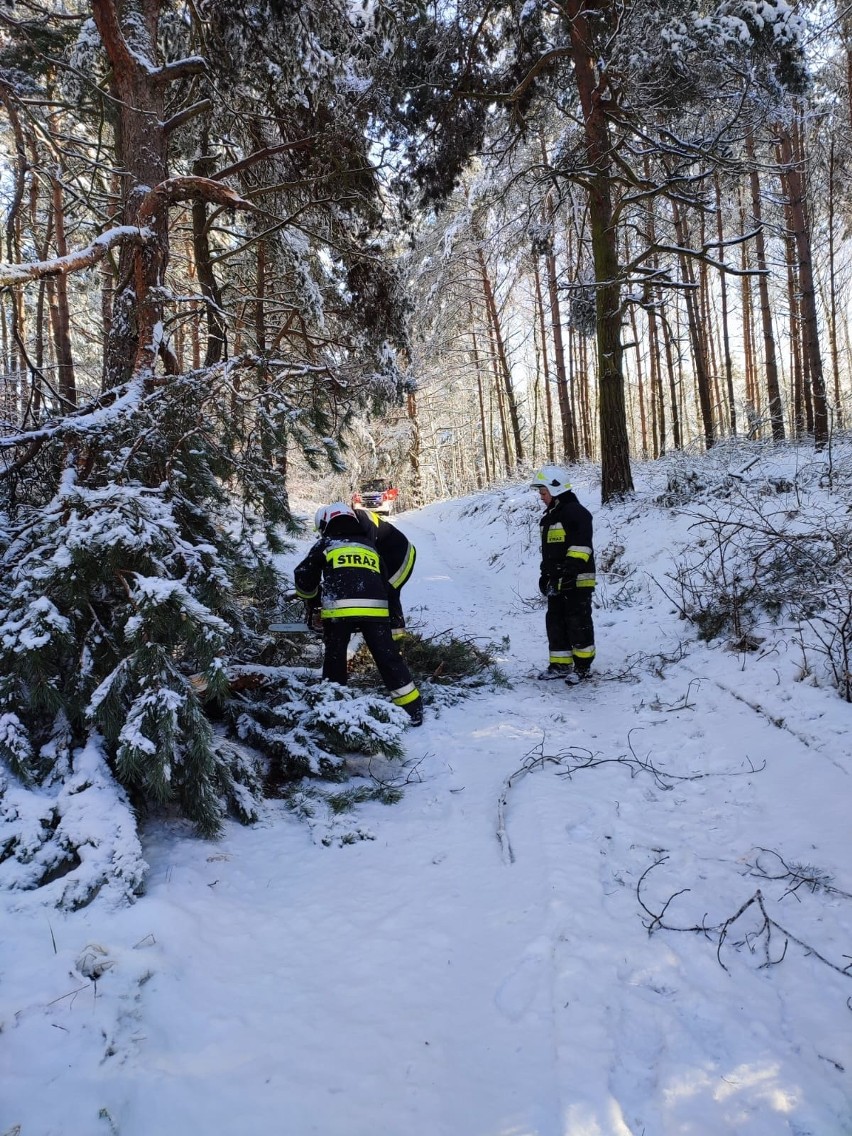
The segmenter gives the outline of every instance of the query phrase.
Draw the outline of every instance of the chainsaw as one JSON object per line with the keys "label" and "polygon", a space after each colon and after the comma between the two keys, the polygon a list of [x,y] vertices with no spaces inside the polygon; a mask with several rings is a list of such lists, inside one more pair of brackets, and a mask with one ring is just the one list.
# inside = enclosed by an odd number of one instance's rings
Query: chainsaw
{"label": "chainsaw", "polygon": [[283,618],[281,622],[269,623],[268,628],[269,632],[279,634],[296,634],[315,633],[322,630],[321,618],[319,608],[312,604],[308,604],[297,596],[290,595],[286,597],[282,613]]}

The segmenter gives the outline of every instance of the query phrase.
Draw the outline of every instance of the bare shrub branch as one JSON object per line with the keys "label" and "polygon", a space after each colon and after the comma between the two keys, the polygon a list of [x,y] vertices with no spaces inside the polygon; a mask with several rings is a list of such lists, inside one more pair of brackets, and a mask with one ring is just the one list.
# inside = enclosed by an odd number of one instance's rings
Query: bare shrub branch
{"label": "bare shrub branch", "polygon": [[[763,893],[759,888],[729,917],[720,924],[708,926],[705,915],[700,924],[681,926],[665,922],[665,914],[675,899],[691,890],[687,887],[674,892],[655,912],[643,898],[643,886],[651,872],[669,859],[663,855],[653,862],[642,874],[637,882],[636,893],[639,904],[648,917],[644,924],[650,936],[659,930],[698,934],[715,939],[717,959],[724,970],[729,971],[722,958],[722,949],[736,924],[747,911],[755,907],[762,917],[759,928],[745,932],[742,939],[730,941],[735,948],[745,945],[754,954],[760,946],[763,953],[762,968],[777,965],[785,958],[789,942],[795,943],[807,955],[811,955],[833,970],[847,978],[852,978],[852,961],[843,966],[832,961],[810,944],[790,931],[769,915]],[[785,942],[778,952],[774,952],[773,933],[782,936]]]}
{"label": "bare shrub branch", "polygon": [[712,777],[752,775],[765,769],[765,762],[757,766],[748,758],[744,769],[715,772],[700,772],[680,775],[671,773],[654,764],[650,757],[640,758],[633,748],[631,736],[635,731],[631,731],[628,740],[630,755],[606,757],[581,747],[573,747],[555,754],[545,754],[544,749],[544,740],[526,754],[520,767],[505,780],[498,800],[496,833],[505,863],[515,863],[515,857],[508,834],[506,819],[509,793],[514,786],[528,774],[541,770],[549,766],[558,766],[557,776],[570,778],[579,771],[615,764],[627,769],[632,779],[642,773],[650,775],[659,789],[671,790],[675,783],[699,780]]}

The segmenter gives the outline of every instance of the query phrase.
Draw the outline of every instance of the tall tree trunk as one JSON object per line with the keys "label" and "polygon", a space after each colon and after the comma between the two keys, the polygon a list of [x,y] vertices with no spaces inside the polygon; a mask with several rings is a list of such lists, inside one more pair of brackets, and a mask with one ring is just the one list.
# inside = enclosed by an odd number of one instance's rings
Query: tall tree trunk
{"label": "tall tree trunk", "polygon": [[[760,408],[759,387],[757,381],[757,366],[754,329],[754,320],[750,268],[749,251],[745,242],[741,243],[741,294],[744,359],[745,396],[748,438],[755,438]],[[739,209],[741,230],[745,232],[747,223],[745,206],[740,196]]]}
{"label": "tall tree trunk", "polygon": [[749,130],[746,137],[746,148],[750,163],[749,172],[753,217],[756,228],[755,245],[758,273],[758,284],[764,347],[764,360],[767,396],[773,440],[779,442],[784,440],[783,408],[779,383],[774,330],[770,304],[768,279],[769,275],[763,226],[760,182],[756,164],[753,137]]}
{"label": "tall tree trunk", "polygon": [[488,434],[486,426],[486,420],[482,381],[482,371],[472,303],[468,303],[470,330],[472,342],[472,353],[477,382],[478,400],[486,483],[491,483],[492,477],[489,461],[488,446]]}
{"label": "tall tree trunk", "polygon": [[[711,299],[708,278],[708,266],[706,260],[699,260],[698,273],[701,338],[704,346],[707,363],[715,431],[717,436],[724,432],[722,425],[725,418],[725,405],[720,387],[716,348],[715,322],[715,312]],[[699,214],[700,222],[699,240],[702,249],[707,242],[706,213],[702,209]]]}
{"label": "tall tree trunk", "polygon": [[683,446],[683,439],[681,427],[681,417],[677,394],[677,384],[678,380],[675,366],[672,334],[667,311],[661,321],[668,379],[669,397],[672,425],[672,441],[674,449],[679,452]]}
{"label": "tall tree trunk", "polygon": [[[202,319],[206,324],[205,308],[203,304],[193,304],[190,310],[190,318],[186,321],[181,321],[176,332],[176,341],[179,336],[179,345],[175,351],[180,373],[186,369],[186,346],[188,341],[192,360],[191,369],[198,369],[201,364],[201,349],[200,330]],[[191,283],[198,280],[192,234],[185,242],[185,254],[188,278]]]}
{"label": "tall tree trunk", "polygon": [[[55,280],[56,319],[55,334],[55,347],[57,363],[59,393],[66,407],[77,405],[76,387],[70,329],[70,313],[68,301],[67,277],[60,273]],[[52,203],[56,253],[58,257],[66,257],[68,250],[65,233],[65,222],[60,168],[52,180]]]}
{"label": "tall tree trunk", "polygon": [[256,350],[260,356],[266,351],[266,317],[265,308],[266,286],[266,247],[263,238],[258,238],[256,246],[256,276],[254,314],[254,327]]}
{"label": "tall tree trunk", "polygon": [[[666,443],[666,418],[659,345],[659,332],[656,305],[656,298],[650,284],[645,284],[643,291],[643,306],[647,315],[650,350],[652,428],[653,448],[653,456],[658,457],[665,453]],[[650,206],[647,211],[647,222],[646,239],[648,247],[652,248],[657,244],[654,207]],[[650,180],[651,174],[649,157],[644,159],[646,177]],[[651,267],[655,270],[658,266],[657,256],[651,256]]]}
{"label": "tall tree trunk", "polygon": [[493,375],[493,391],[496,396],[503,448],[504,462],[503,472],[507,475],[513,466],[512,460],[508,429],[506,419],[502,385],[499,367],[497,343],[495,337],[495,328],[491,313],[491,309],[486,296],[486,310],[490,347],[490,358]]}
{"label": "tall tree trunk", "polygon": [[[194,198],[192,205],[192,237],[195,265],[202,294],[205,300],[205,319],[207,331],[204,365],[208,367],[220,361],[225,356],[226,328],[223,316],[221,291],[213,268],[207,221],[207,204],[202,198]],[[214,163],[209,151],[208,121],[204,121],[199,144],[201,156],[193,163],[193,173],[200,177],[209,177],[214,171]]]}
{"label": "tall tree trunk", "polygon": [[[727,276],[724,270],[720,274],[720,294],[722,313],[722,343],[725,384],[728,398],[730,431],[734,437],[737,433],[737,421],[733,379],[733,369],[730,345],[730,334],[728,304]],[[717,234],[719,243],[718,258],[723,265],[725,262],[724,227],[720,179],[717,173],[714,179],[716,208]]]}
{"label": "tall tree trunk", "polygon": [[[556,258],[551,244],[545,255],[545,270],[547,279],[551,330],[554,354],[554,363],[562,437],[562,454],[570,462],[577,461],[577,431],[570,394],[565,361],[564,340],[558,290],[558,278]],[[543,212],[546,221],[552,232],[554,221],[553,193],[549,191],[544,198]],[[549,163],[543,132],[540,136],[540,144],[544,166]],[[550,461],[555,460],[555,441],[551,431]]]}
{"label": "tall tree trunk", "polygon": [[[494,344],[496,351],[496,362],[498,378],[502,380],[502,386],[511,423],[516,462],[519,466],[525,459],[518,412],[500,321],[493,289],[481,247],[477,251],[484,293],[492,327]],[[507,464],[507,470],[512,465]]]}
{"label": "tall tree trunk", "polygon": [[836,239],[836,169],[835,136],[833,131],[830,136],[828,179],[828,214],[827,218],[828,234],[829,275],[828,286],[829,290],[828,303],[830,343],[833,379],[833,399],[838,428],[842,428],[843,424],[838,339],[838,292],[835,243]]}
{"label": "tall tree trunk", "polygon": [[635,307],[631,306],[630,313],[631,325],[636,355],[637,383],[640,422],[642,458],[647,460],[648,454],[648,442],[643,369],[641,350],[641,342],[639,337]]}
{"label": "tall tree trunk", "polygon": [[494,412],[494,384],[489,382],[487,387],[488,391],[488,424],[489,428],[488,433],[490,460],[493,479],[497,481],[498,473],[498,464],[495,437]]}
{"label": "tall tree trunk", "polygon": [[[31,396],[36,379],[31,375],[30,391],[26,390],[24,370],[25,362],[23,353],[24,335],[24,313],[22,289],[13,289],[9,296],[8,321],[8,355],[7,374],[13,386],[12,403],[15,411],[10,419],[20,425],[24,424],[32,409]],[[6,94],[4,86],[0,84],[0,100],[6,108],[14,139],[16,156],[13,187],[6,215],[5,240],[7,260],[12,263],[20,260],[19,211],[24,198],[26,182],[30,172],[24,132],[14,103]]]}
{"label": "tall tree trunk", "polygon": [[[2,341],[2,362],[4,375],[11,376],[11,348],[6,305],[4,301],[5,297],[0,294],[0,337]],[[19,420],[19,408],[17,402],[17,394],[14,385],[10,380],[0,384],[0,392],[2,392],[2,413],[4,421],[17,424]]]}
{"label": "tall tree trunk", "polygon": [[[113,251],[101,260],[99,268],[100,292],[100,309],[103,349],[101,376],[101,389],[107,389],[109,385],[107,370],[110,362],[108,347],[111,339],[117,275],[117,259]],[[120,184],[117,174],[113,173],[110,180],[110,202],[118,203],[120,196]],[[120,216],[112,205],[108,222],[110,226],[120,224]]]}
{"label": "tall tree trunk", "polygon": [[[117,167],[121,170],[122,225],[138,226],[143,203],[150,189],[158,186],[167,178],[164,83],[153,78],[160,73],[157,36],[161,0],[140,0],[139,4],[118,6],[111,0],[92,0],[92,14],[111,66],[111,89],[115,98]],[[121,249],[118,268],[119,287],[115,294],[105,372],[107,388],[125,382],[138,366],[151,371],[158,344],[154,341],[162,322],[162,294],[168,257],[167,212],[165,206],[156,209],[147,226],[154,237],[142,250],[127,242]]]}
{"label": "tall tree trunk", "polygon": [[633,492],[625,403],[621,332],[621,275],[612,197],[611,156],[612,150],[604,103],[611,94],[600,87],[597,76],[598,64],[589,27],[588,4],[583,0],[567,0],[564,8],[569,22],[573,62],[583,116],[586,154],[590,168],[588,198],[592,246],[595,267],[600,439],[603,503]]}
{"label": "tall tree trunk", "polygon": [[[46,307],[49,301],[47,279],[39,279],[35,308],[34,335],[34,369],[38,377],[34,383],[33,396],[33,411],[36,421],[40,416],[42,396],[40,377],[44,375],[46,345],[49,351],[50,336],[46,334],[49,329],[45,316]],[[45,260],[49,258],[53,234],[52,219],[49,213],[46,227],[40,225],[40,179],[34,177],[30,179],[29,194],[29,223],[34,245],[38,252],[39,258]],[[39,163],[38,147],[31,134],[28,140],[31,164],[36,168]],[[38,234],[41,230],[45,231],[43,241],[39,244]]]}
{"label": "tall tree trunk", "polygon": [[421,448],[421,441],[415,393],[410,392],[407,397],[407,416],[409,421],[411,433],[411,440],[409,448],[409,466],[411,473],[411,482],[413,503],[416,507],[423,503],[422,479],[420,458]]}
{"label": "tall tree trunk", "polygon": [[[546,418],[543,404],[543,372],[542,349],[538,320],[534,318],[532,326],[534,363],[532,386],[532,416],[531,435],[528,454],[531,461],[534,466],[538,464],[538,457],[540,449],[546,449]],[[541,431],[545,434],[544,446],[539,446],[539,436]],[[546,378],[544,383],[546,387]]]}
{"label": "tall tree trunk", "polygon": [[[791,374],[792,434],[798,440],[804,435],[806,428],[806,421],[804,405],[804,381],[802,369],[802,358],[799,307],[798,299],[799,293],[795,248],[788,219],[788,230],[784,242],[787,277]],[[784,211],[789,215],[789,207]]]}
{"label": "tall tree trunk", "polygon": [[[47,289],[47,281],[40,279],[37,294],[35,316],[35,368],[39,374],[43,374],[44,368],[45,346],[45,307],[48,300]],[[41,389],[40,384],[35,385],[34,411],[37,417],[41,406]]]}
{"label": "tall tree trunk", "polygon": [[544,308],[538,259],[534,257],[533,266],[534,270],[535,298],[541,344],[543,377],[544,377],[547,442],[547,452],[548,462],[555,462],[555,447],[552,398],[547,348],[546,322]]}
{"label": "tall tree trunk", "polygon": [[115,0],[92,0],[92,14],[110,65],[110,91],[115,112],[116,164],[121,173],[121,223],[139,229],[146,239],[122,244],[104,371],[104,386],[112,387],[128,380],[131,375],[151,376],[158,356],[162,358],[167,372],[176,372],[176,362],[165,345],[163,317],[169,251],[168,216],[171,203],[200,196],[237,208],[246,204],[228,187],[196,177],[167,180],[168,135],[179,116],[169,122],[166,113],[166,93],[171,84],[204,72],[206,64],[196,56],[161,65],[157,39],[162,0],[136,0],[132,3]]}
{"label": "tall tree trunk", "polygon": [[[702,336],[696,280],[691,259],[686,254],[680,253],[681,275],[687,285],[685,296],[688,331],[691,343],[695,373],[695,380],[704,436],[705,446],[709,449],[714,445],[716,440],[706,356],[705,344]],[[688,246],[688,240],[685,222],[677,204],[672,202],[673,221],[678,242],[682,249]]]}
{"label": "tall tree trunk", "polygon": [[593,392],[590,380],[589,353],[589,345],[592,341],[582,335],[574,333],[573,338],[575,348],[571,353],[572,365],[570,373],[572,382],[576,386],[583,426],[583,456],[588,460],[594,460],[596,455],[594,423],[596,416],[593,400]]}
{"label": "tall tree trunk", "polygon": [[644,305],[646,312],[648,325],[651,384],[650,404],[651,408],[651,436],[652,442],[651,457],[656,458],[665,453],[665,402],[662,381],[662,369],[660,359],[659,329],[656,311],[653,303],[650,286],[646,285],[644,292]]}
{"label": "tall tree trunk", "polygon": [[[813,435],[814,429],[814,412],[811,388],[810,369],[810,358],[807,350],[802,350],[802,394],[804,405],[805,434]],[[800,345],[803,338],[801,330],[800,332]],[[802,321],[800,316],[800,330],[802,326]]]}
{"label": "tall tree trunk", "polygon": [[574,425],[565,361],[565,355],[561,313],[558,295],[556,261],[555,256],[551,253],[546,256],[546,264],[552,336],[554,348],[554,366],[555,370],[562,431],[562,451],[568,462],[577,461],[576,433]]}
{"label": "tall tree trunk", "polygon": [[810,230],[805,207],[805,190],[802,155],[795,153],[792,136],[784,127],[779,133],[782,189],[789,204],[790,218],[798,257],[799,299],[802,318],[802,344],[808,373],[813,410],[813,435],[816,448],[823,448],[828,442],[828,412],[820,346],[817,307],[813,273]]}

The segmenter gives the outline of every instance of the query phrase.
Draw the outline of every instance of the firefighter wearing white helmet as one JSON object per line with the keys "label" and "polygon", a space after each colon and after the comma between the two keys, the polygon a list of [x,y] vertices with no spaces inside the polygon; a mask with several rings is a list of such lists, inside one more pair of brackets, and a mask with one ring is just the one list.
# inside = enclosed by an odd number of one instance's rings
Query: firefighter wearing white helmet
{"label": "firefighter wearing white helmet", "polygon": [[339,501],[321,507],[316,511],[315,518],[315,527],[317,531],[323,532],[328,522],[335,517],[340,516],[355,516],[352,508],[344,502]]}
{"label": "firefighter wearing white helmet", "polygon": [[593,545],[593,524],[591,514],[572,492],[569,473],[563,467],[548,465],[535,472],[530,482],[531,487],[538,489],[545,511],[541,519],[541,559],[539,589],[547,598],[546,628],[549,651],[548,667],[537,676],[542,679],[561,679],[574,686],[588,675],[595,655],[595,644],[592,611],[592,596],[596,581]]}
{"label": "firefighter wearing white helmet", "polygon": [[333,516],[348,512],[357,518],[365,535],[374,542],[387,570],[388,580],[388,596],[392,633],[393,638],[398,640],[404,638],[406,625],[401,602],[401,589],[411,577],[416,559],[416,548],[400,529],[371,510],[347,506],[343,501],[320,507],[315,514],[315,528],[321,532],[328,520]]}
{"label": "firefighter wearing white helmet", "polygon": [[564,468],[552,465],[548,465],[535,472],[530,485],[535,488],[545,488],[555,497],[571,489],[570,476]]}
{"label": "firefighter wearing white helmet", "polygon": [[365,532],[351,507],[341,501],[318,509],[315,520],[321,536],[294,571],[295,591],[309,606],[320,603],[324,638],[323,678],[345,685],[347,680],[347,649],[352,632],[360,631],[395,704],[406,710],[413,725],[421,725],[423,718],[422,700],[391,633],[387,570],[377,550],[375,541]]}

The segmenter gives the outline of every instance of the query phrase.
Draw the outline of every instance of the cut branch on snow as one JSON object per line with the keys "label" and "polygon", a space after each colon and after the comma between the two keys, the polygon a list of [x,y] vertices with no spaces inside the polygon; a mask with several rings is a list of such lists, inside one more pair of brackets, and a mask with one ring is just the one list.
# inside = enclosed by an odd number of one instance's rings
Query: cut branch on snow
{"label": "cut branch on snow", "polygon": [[[724,970],[730,970],[722,960],[721,952],[734,926],[750,909],[757,908],[762,918],[758,929],[746,933],[734,946],[746,945],[753,954],[758,943],[762,942],[764,961],[760,964],[762,968],[778,965],[786,956],[788,944],[793,943],[831,969],[847,978],[852,978],[852,962],[843,966],[834,962],[799,936],[782,925],[768,913],[765,896],[758,888],[733,914],[721,923],[708,925],[705,918],[701,923],[681,926],[665,922],[666,912],[677,897],[688,893],[692,889],[684,888],[674,891],[656,911],[643,898],[643,886],[654,869],[667,862],[669,856],[661,856],[645,869],[637,882],[636,889],[637,900],[649,919],[645,924],[650,936],[660,930],[700,934],[716,940],[717,959]],[[784,937],[783,947],[773,956],[773,931]]]}
{"label": "cut branch on snow", "polygon": [[571,778],[574,773],[584,770],[613,764],[623,766],[629,770],[632,779],[642,772],[651,775],[659,789],[670,790],[678,783],[716,777],[750,776],[765,769],[766,762],[756,766],[749,758],[744,763],[744,768],[730,770],[674,774],[660,768],[649,758],[637,757],[629,737],[630,756],[625,754],[614,757],[607,757],[579,747],[573,747],[555,754],[545,754],[544,749],[544,740],[526,754],[521,766],[505,780],[498,800],[497,835],[505,863],[515,863],[515,857],[508,834],[506,819],[509,793],[516,783],[528,774],[552,765],[557,767],[557,776]]}

